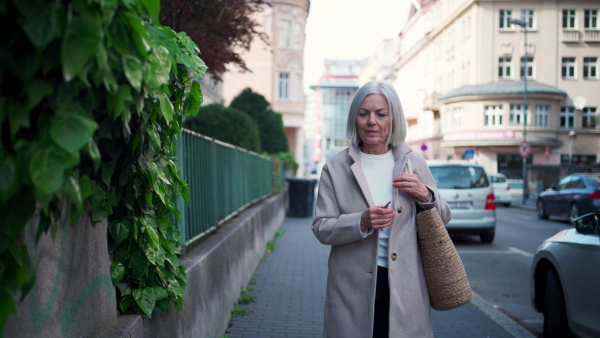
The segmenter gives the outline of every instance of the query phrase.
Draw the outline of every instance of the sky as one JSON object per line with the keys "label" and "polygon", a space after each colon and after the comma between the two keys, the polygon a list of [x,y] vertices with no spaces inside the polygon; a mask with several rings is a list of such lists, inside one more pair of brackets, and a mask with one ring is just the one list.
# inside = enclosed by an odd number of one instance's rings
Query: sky
{"label": "sky", "polygon": [[304,84],[306,88],[316,83],[320,77],[324,59],[360,59],[369,57],[383,39],[397,37],[407,20],[411,0],[370,0],[366,1],[348,0],[311,0],[306,26],[306,35],[304,55]]}

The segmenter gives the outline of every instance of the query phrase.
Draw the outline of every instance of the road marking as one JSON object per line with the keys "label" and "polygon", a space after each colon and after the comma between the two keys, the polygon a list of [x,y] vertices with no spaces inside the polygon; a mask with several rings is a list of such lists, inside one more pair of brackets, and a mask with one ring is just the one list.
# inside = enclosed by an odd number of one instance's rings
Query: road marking
{"label": "road marking", "polygon": [[524,256],[530,258],[532,258],[534,255],[526,251],[513,247],[509,247],[509,249],[508,250]]}
{"label": "road marking", "polygon": [[532,258],[534,255],[530,253],[520,249],[514,247],[510,247],[506,250],[468,250],[470,249],[462,250],[457,250],[459,254],[518,254],[528,258]]}

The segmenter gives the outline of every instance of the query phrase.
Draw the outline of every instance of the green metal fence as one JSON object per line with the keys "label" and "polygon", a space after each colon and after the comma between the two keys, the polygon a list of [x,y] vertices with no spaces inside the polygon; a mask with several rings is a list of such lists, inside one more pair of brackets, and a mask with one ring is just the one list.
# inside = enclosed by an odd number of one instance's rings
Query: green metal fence
{"label": "green metal fence", "polygon": [[185,246],[220,224],[234,216],[242,210],[271,194],[272,166],[270,159],[242,148],[233,146],[184,129],[176,144],[177,148],[178,168],[182,177],[188,184],[190,191],[190,200],[188,205],[181,198],[178,202],[178,207],[181,212],[178,228],[181,232],[181,245]]}

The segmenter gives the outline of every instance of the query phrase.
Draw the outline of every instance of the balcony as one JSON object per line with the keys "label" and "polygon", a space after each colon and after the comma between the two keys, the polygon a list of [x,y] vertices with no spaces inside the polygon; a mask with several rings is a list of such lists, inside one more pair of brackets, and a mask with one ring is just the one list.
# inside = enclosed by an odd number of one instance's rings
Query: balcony
{"label": "balcony", "polygon": [[584,31],[584,35],[583,40],[587,42],[600,42],[600,30],[596,29],[590,29]]}
{"label": "balcony", "polygon": [[562,33],[562,41],[565,42],[579,42],[581,39],[581,35],[580,31],[576,30],[563,30]]}
{"label": "balcony", "polygon": [[423,103],[424,105],[424,110],[439,111],[440,109],[440,105],[439,100],[440,94],[438,93],[434,93],[426,96]]}

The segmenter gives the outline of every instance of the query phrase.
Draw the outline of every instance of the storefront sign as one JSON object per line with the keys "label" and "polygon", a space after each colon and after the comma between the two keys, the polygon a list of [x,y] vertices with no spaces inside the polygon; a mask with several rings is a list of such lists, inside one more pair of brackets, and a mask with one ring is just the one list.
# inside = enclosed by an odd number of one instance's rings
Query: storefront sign
{"label": "storefront sign", "polygon": [[453,141],[476,140],[487,140],[510,139],[515,139],[515,132],[511,130],[491,130],[489,131],[480,131],[462,132],[448,133],[444,135],[444,141]]}

